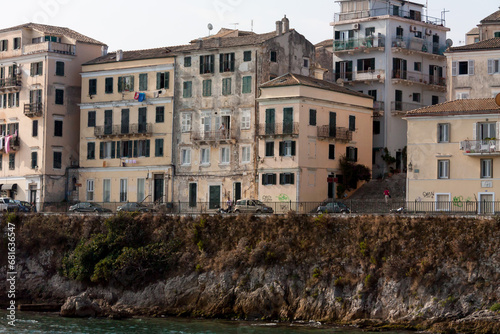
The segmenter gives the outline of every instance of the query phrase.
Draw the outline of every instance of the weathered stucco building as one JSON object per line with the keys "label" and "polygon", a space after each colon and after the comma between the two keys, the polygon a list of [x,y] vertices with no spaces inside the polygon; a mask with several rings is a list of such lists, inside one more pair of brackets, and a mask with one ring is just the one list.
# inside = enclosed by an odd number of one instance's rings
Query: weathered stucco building
{"label": "weathered stucco building", "polygon": [[99,56],[105,44],[66,28],[30,23],[0,30],[0,137],[2,137],[0,151],[0,182],[2,195],[32,202],[59,202],[68,198],[70,190],[66,187],[71,168],[78,166],[79,146],[79,109],[81,80],[79,74],[83,63]]}

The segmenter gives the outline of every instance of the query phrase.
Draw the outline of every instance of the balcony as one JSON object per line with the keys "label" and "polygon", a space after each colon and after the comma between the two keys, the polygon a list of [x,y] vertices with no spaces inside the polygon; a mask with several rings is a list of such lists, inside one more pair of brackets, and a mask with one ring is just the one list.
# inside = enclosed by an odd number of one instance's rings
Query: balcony
{"label": "balcony", "polygon": [[153,134],[153,123],[140,123],[138,124],[130,124],[116,125],[96,126],[94,129],[94,136],[98,138],[112,137],[119,136],[149,136]]}
{"label": "balcony", "polygon": [[291,122],[289,123],[267,123],[259,124],[258,133],[259,136],[297,136],[299,133],[299,122]]}
{"label": "balcony", "polygon": [[202,143],[200,142],[209,143],[222,143],[220,142],[227,143],[232,142],[239,139],[239,137],[234,129],[227,130],[205,131],[191,131],[191,141]]}
{"label": "balcony", "polygon": [[352,83],[350,84],[359,83],[369,83],[375,81],[382,83],[385,81],[386,74],[384,70],[375,69],[375,70],[360,71],[354,72],[349,72],[335,73],[335,80],[341,79],[345,83]]}
{"label": "balcony", "polygon": [[352,141],[352,133],[354,133],[347,128],[341,127],[335,127],[331,128],[328,124],[323,126],[318,126],[317,129],[317,137],[320,139],[334,139],[349,142],[347,141]]}
{"label": "balcony", "polygon": [[38,117],[42,116],[43,112],[43,107],[42,103],[32,103],[30,104],[24,104],[24,115],[28,117]]}
{"label": "balcony", "polygon": [[49,52],[70,55],[76,55],[76,45],[62,43],[47,41],[45,42],[26,45],[23,48],[23,53],[24,55],[40,53]]}
{"label": "balcony", "polygon": [[401,82],[410,85],[417,84],[422,85],[427,89],[435,91],[446,92],[446,78],[435,75],[424,74],[420,72],[414,72],[398,70],[392,70],[392,78],[395,83]]}
{"label": "balcony", "polygon": [[369,53],[372,51],[385,51],[385,36],[380,35],[377,37],[371,36],[364,38],[344,40],[334,40],[333,45],[333,49],[336,54],[341,54],[346,52],[352,54],[358,52],[362,52]]}
{"label": "balcony", "polygon": [[374,117],[382,117],[384,113],[385,109],[385,103],[382,101],[374,101],[373,104],[374,113]]}
{"label": "balcony", "polygon": [[496,156],[500,155],[500,140],[494,139],[486,139],[484,140],[468,140],[460,142],[460,150],[464,151],[464,155],[471,156]]}
{"label": "balcony", "polygon": [[418,52],[432,55],[436,58],[442,58],[442,60],[446,60],[444,53],[448,47],[444,44],[434,43],[434,42],[420,38],[411,37],[405,38],[397,37],[392,40],[392,47],[394,52],[400,52],[404,54],[411,54],[415,52]]}
{"label": "balcony", "polygon": [[347,21],[354,20],[360,20],[358,19],[388,15],[406,18],[408,19],[435,25],[444,26],[444,19],[436,18],[428,16],[423,16],[421,12],[415,11],[406,11],[392,6],[390,7],[380,8],[376,9],[356,11],[343,13],[335,13],[335,22]]}
{"label": "balcony", "polygon": [[402,115],[411,110],[418,109],[424,107],[424,105],[420,103],[416,103],[396,101],[392,101],[391,104],[391,110],[392,114],[397,115]]}
{"label": "balcony", "polygon": [[[20,147],[20,140],[18,135],[14,136],[12,136],[9,141],[9,153],[13,151],[18,151]],[[0,151],[1,152],[7,153],[6,149],[6,145],[7,137],[1,138],[2,142],[2,148]]]}
{"label": "balcony", "polygon": [[20,74],[18,74],[13,77],[5,78],[0,79],[0,91],[15,90],[19,90],[21,87],[22,83],[22,79]]}

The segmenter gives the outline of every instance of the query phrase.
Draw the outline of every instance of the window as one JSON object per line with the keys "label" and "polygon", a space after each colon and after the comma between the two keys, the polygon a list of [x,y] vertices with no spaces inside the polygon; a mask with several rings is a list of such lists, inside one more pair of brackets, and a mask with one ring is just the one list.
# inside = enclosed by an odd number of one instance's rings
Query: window
{"label": "window", "polygon": [[422,70],[422,63],[420,62],[415,62],[414,65],[414,71],[416,71],[421,72]]}
{"label": "window", "polygon": [[280,176],[280,185],[293,185],[294,183],[294,174],[292,173],[281,173]]}
{"label": "window", "polygon": [[145,194],[145,179],[143,178],[138,178],[137,181],[137,201],[140,202],[144,201],[146,197]]}
{"label": "window", "polygon": [[373,124],[373,134],[376,135],[377,135],[381,133],[381,122],[379,121],[374,121]]}
{"label": "window", "polygon": [[498,59],[488,59],[488,74],[493,74],[498,73],[500,72],[500,68],[499,63],[500,65],[500,60]]}
{"label": "window", "polygon": [[129,109],[122,109],[121,112],[121,134],[128,134],[129,132],[129,123],[130,125],[129,117],[129,113],[130,113]]}
{"label": "window", "polygon": [[128,188],[128,180],[126,179],[120,179],[120,202],[127,202]]}
{"label": "window", "polygon": [[31,152],[31,169],[37,169],[38,167],[37,156],[37,152],[35,151],[33,152]]}
{"label": "window", "polygon": [[148,89],[148,74],[146,73],[142,73],[140,74],[139,75],[139,91],[147,91]]}
{"label": "window", "polygon": [[244,51],[243,56],[243,61],[246,62],[251,61],[252,59],[252,51]]}
{"label": "window", "polygon": [[313,109],[310,109],[309,112],[309,125],[316,126],[317,122],[316,124],[316,119],[317,111]]}
{"label": "window", "polygon": [[460,62],[454,61],[452,63],[452,76],[463,75],[474,75],[474,60],[470,60],[468,61],[458,61]]}
{"label": "window", "polygon": [[21,47],[21,38],[19,37],[13,39],[14,45],[13,49],[16,50],[20,49]]}
{"label": "window", "polygon": [[413,102],[417,102],[420,103],[421,99],[421,94],[419,93],[413,93],[412,96]]}
{"label": "window", "polygon": [[349,118],[349,131],[354,131],[352,132],[356,131],[356,117],[352,115],[350,115]]}
{"label": "window", "polygon": [[228,53],[224,54],[220,54],[219,61],[220,59],[220,71],[221,73],[226,72],[234,72],[235,62],[235,53]]}
{"label": "window", "polygon": [[134,149],[133,153],[133,157],[149,157],[150,155],[150,140],[135,140],[133,143],[134,147],[132,148]]}
{"label": "window", "polygon": [[58,137],[62,137],[63,135],[63,121],[61,120],[55,120],[54,125],[54,136]]}
{"label": "window", "polygon": [[273,62],[277,62],[277,51],[271,51],[270,54],[270,61]]}
{"label": "window", "polygon": [[87,184],[86,199],[88,201],[93,201],[94,199],[94,180],[89,179],[86,183]]}
{"label": "window", "polygon": [[127,92],[134,91],[134,76],[123,76],[118,78],[118,92]]}
{"label": "window", "polygon": [[373,71],[375,68],[375,58],[368,58],[366,59],[358,59],[357,62],[357,68],[358,72],[362,72]]}
{"label": "window", "polygon": [[2,170],[3,160],[3,156],[4,155],[0,154],[0,170]]}
{"label": "window", "polygon": [[223,164],[229,164],[230,162],[230,148],[228,147],[221,147],[220,152],[220,163]]}
{"label": "window", "polygon": [[368,27],[366,28],[365,29],[365,36],[367,37],[374,36],[375,34],[375,27]]}
{"label": "window", "polygon": [[54,151],[53,154],[53,168],[56,169],[61,169],[62,167],[62,152],[58,151]]}
{"label": "window", "polygon": [[449,179],[450,177],[449,168],[450,170],[450,161],[448,160],[438,160],[438,179]]}
{"label": "window", "polygon": [[190,165],[191,163],[191,149],[187,148],[185,149],[181,149],[181,165]]}
{"label": "window", "polygon": [[294,141],[281,141],[279,147],[279,155],[287,157],[296,155],[296,142]]}
{"label": "window", "polygon": [[163,157],[164,151],[164,139],[155,139],[155,157]]}
{"label": "window", "polygon": [[266,142],[265,156],[268,157],[273,157],[274,155],[274,142]]}
{"label": "window", "polygon": [[422,31],[416,31],[414,34],[415,37],[418,38],[422,38]]}
{"label": "window", "polygon": [[242,93],[245,94],[252,93],[252,77],[250,76],[244,76],[242,79]]}
{"label": "window", "polygon": [[168,72],[161,72],[157,73],[157,89],[169,89],[170,73]]}
{"label": "window", "polygon": [[32,125],[32,135],[33,137],[37,137],[38,135],[38,120],[33,120]]}
{"label": "window", "polygon": [[183,97],[186,98],[191,98],[192,96],[192,82],[190,81],[185,81],[183,84]]}
{"label": "window", "polygon": [[133,141],[129,140],[127,141],[125,141],[117,142],[117,152],[119,152],[119,156],[117,158],[123,157],[124,158],[131,158],[133,155]]}
{"label": "window", "polygon": [[63,105],[64,103],[64,90],[60,89],[55,89],[55,104],[59,105]]}
{"label": "window", "polygon": [[115,157],[115,142],[111,142],[101,142],[100,145],[100,159],[114,159]]}
{"label": "window", "polygon": [[88,114],[88,122],[87,126],[90,127],[95,127],[96,125],[96,111],[89,111]]}
{"label": "window", "polygon": [[448,143],[449,141],[449,134],[450,124],[438,124],[438,143]]}
{"label": "window", "polygon": [[30,76],[35,76],[42,75],[43,73],[43,62],[39,62],[35,63],[31,63],[30,74]]}
{"label": "window", "polygon": [[358,154],[358,149],[354,147],[348,147],[350,146],[346,147],[346,156],[347,160],[353,162],[357,162]]}
{"label": "window", "polygon": [[197,205],[197,184],[195,183],[190,183],[189,186],[189,207],[196,207]]}
{"label": "window", "polygon": [[184,67],[191,67],[191,57],[184,57]]}
{"label": "window", "polygon": [[334,144],[330,144],[329,147],[329,160],[335,160],[335,146]]}
{"label": "window", "polygon": [[[104,179],[103,182],[103,202],[106,202],[104,203],[110,202],[111,188],[111,180],[109,179]],[[139,182],[139,179],[138,180]],[[139,202],[139,199],[138,200]]]}
{"label": "window", "polygon": [[432,99],[432,105],[436,105],[439,104],[439,98],[438,96],[434,96],[433,94]]}
{"label": "window", "polygon": [[89,79],[89,96],[91,97],[97,93],[97,79]]}
{"label": "window", "polygon": [[108,94],[112,94],[113,92],[113,78],[111,77],[107,77],[109,78],[105,78],[105,93]]}
{"label": "window", "polygon": [[496,123],[479,123],[478,122],[477,127],[478,140],[483,140],[487,139],[496,138]]}
{"label": "window", "polygon": [[481,178],[492,178],[493,176],[493,160],[491,159],[481,159],[481,163],[480,161],[481,167]]}
{"label": "window", "polygon": [[243,145],[242,150],[241,162],[244,164],[250,163],[251,155],[251,147],[249,146],[244,146]]}
{"label": "window", "polygon": [[87,145],[87,160],[94,160],[95,158],[95,142],[88,142]]}
{"label": "window", "polygon": [[[403,39],[404,31],[405,30],[401,27],[397,27],[396,30],[396,38],[399,39]],[[398,6],[393,6],[396,7]]]}
{"label": "window", "polygon": [[214,55],[207,55],[205,56],[200,56],[200,74],[214,73],[214,69],[215,57]]}
{"label": "window", "polygon": [[192,117],[191,113],[182,113],[181,116],[181,131],[185,133],[185,132],[189,132],[191,131],[191,127]]}
{"label": "window", "polygon": [[202,148],[200,152],[200,161],[201,165],[208,165],[210,162],[210,149],[208,148]]}
{"label": "window", "polygon": [[12,153],[10,154],[9,155],[9,170],[14,170],[15,168],[15,155],[16,154]]}
{"label": "window", "polygon": [[0,51],[7,51],[8,49],[8,40],[0,40]]}
{"label": "window", "polygon": [[208,97],[212,95],[212,80],[208,79],[210,80],[203,80],[202,86],[203,86],[202,94],[204,97]]}
{"label": "window", "polygon": [[231,94],[231,86],[232,82],[231,78],[224,78],[222,81],[222,95],[224,95],[226,96]]}
{"label": "window", "polygon": [[241,129],[250,129],[251,125],[251,114],[250,110],[244,110],[242,111],[241,122]]}
{"label": "window", "polygon": [[64,76],[65,74],[65,63],[60,61],[56,61],[56,70],[55,75],[58,76]]}
{"label": "window", "polygon": [[163,123],[165,119],[165,108],[162,106],[158,106],[157,108],[156,106],[156,110],[155,119],[156,123]]}
{"label": "window", "polygon": [[277,179],[276,174],[268,173],[266,174],[262,174],[262,185],[276,185],[277,181]]}
{"label": "window", "polygon": [[303,67],[308,68],[309,68],[309,60],[308,58],[304,58],[303,61]]}

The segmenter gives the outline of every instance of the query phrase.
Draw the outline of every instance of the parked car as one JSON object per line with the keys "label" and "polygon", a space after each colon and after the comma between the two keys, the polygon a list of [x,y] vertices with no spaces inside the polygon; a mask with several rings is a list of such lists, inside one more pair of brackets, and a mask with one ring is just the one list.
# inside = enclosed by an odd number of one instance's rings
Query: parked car
{"label": "parked car", "polygon": [[317,207],[316,212],[317,213],[342,213],[346,214],[351,212],[351,211],[344,203],[336,201],[333,201],[329,202],[323,203]]}
{"label": "parked car", "polygon": [[155,210],[141,203],[133,202],[129,202],[117,208],[117,212],[122,212],[120,211],[127,212],[154,212]]}
{"label": "parked car", "polygon": [[17,211],[19,210],[18,206],[12,199],[7,197],[2,197],[4,198],[0,198],[0,212],[10,212]]}
{"label": "parked car", "polygon": [[111,210],[103,207],[95,203],[87,202],[82,202],[76,204],[72,206],[70,206],[69,211],[72,212],[91,212],[108,213],[113,211]]}
{"label": "parked car", "polygon": [[262,203],[261,201],[253,199],[240,199],[235,203],[234,207],[233,212],[238,213],[272,213],[274,212],[272,208]]}
{"label": "parked car", "polygon": [[31,212],[35,211],[34,209],[34,205],[31,204],[31,203],[24,201],[17,200],[13,200],[18,206],[19,210],[17,211],[22,212]]}

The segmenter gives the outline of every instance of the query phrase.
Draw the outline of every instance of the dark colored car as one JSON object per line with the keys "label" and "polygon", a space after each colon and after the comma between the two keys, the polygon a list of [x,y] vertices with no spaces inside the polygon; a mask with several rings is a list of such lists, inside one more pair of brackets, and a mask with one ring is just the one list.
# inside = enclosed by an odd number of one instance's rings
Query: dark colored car
{"label": "dark colored car", "polygon": [[130,202],[118,207],[116,212],[122,212],[120,211],[127,212],[154,212],[155,210],[140,203],[134,202]]}
{"label": "dark colored car", "polygon": [[111,210],[103,207],[95,203],[87,202],[82,202],[74,205],[69,208],[70,213],[71,212],[89,212],[104,213],[108,213],[113,211]]}
{"label": "dark colored car", "polygon": [[321,204],[316,210],[316,213],[342,213],[346,214],[351,212],[349,208],[343,203],[342,202],[332,201],[334,202],[329,202]]}
{"label": "dark colored car", "polygon": [[31,212],[35,211],[34,208],[34,207],[31,203],[24,201],[16,200],[12,200],[17,204],[18,208],[18,211],[21,212]]}

